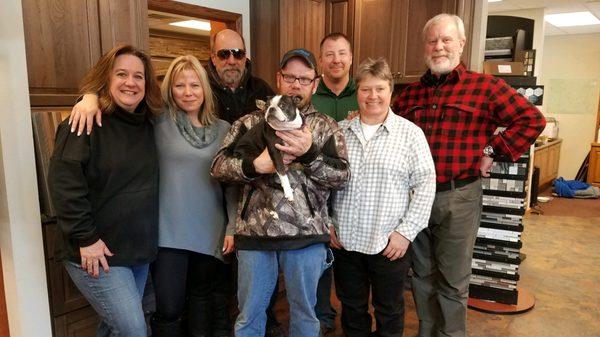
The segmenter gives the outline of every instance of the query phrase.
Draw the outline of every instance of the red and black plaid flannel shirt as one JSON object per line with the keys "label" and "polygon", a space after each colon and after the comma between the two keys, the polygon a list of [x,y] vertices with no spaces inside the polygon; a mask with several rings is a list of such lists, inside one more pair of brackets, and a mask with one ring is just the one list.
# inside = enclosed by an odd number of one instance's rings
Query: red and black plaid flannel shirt
{"label": "red and black plaid flannel shirt", "polygon": [[[545,120],[542,113],[501,79],[488,75],[467,71],[461,62],[441,83],[429,71],[417,82],[410,85],[394,100],[393,111],[422,128],[428,141],[436,167],[438,183],[478,176],[483,149],[487,145],[491,145],[496,155],[501,155],[516,160],[526,151],[545,127]],[[507,127],[503,132],[493,135],[498,126]]]}

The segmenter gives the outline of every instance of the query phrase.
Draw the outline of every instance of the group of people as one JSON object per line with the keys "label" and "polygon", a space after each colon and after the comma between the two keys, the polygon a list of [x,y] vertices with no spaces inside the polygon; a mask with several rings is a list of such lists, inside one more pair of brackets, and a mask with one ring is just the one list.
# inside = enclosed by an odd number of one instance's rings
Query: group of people
{"label": "group of people", "polygon": [[[479,224],[482,196],[480,176],[486,177],[496,155],[516,160],[534,141],[546,123],[541,113],[502,80],[467,70],[460,59],[466,41],[463,22],[456,15],[440,14],[428,21],[423,30],[424,60],[429,68],[419,82],[409,85],[391,102],[395,82],[384,58],[363,60],[351,77],[352,47],[347,37],[338,32],[323,37],[318,58],[306,49],[293,49],[283,55],[276,74],[277,94],[293,97],[304,123],[300,129],[276,132],[295,200],[285,198],[268,149],[257,155],[239,154],[235,146],[250,129],[265,120],[264,104],[274,92],[264,81],[252,75],[242,36],[227,28],[214,36],[207,70],[192,55],[178,57],[172,62],[159,89],[148,55],[131,46],[119,46],[106,53],[84,78],[81,88],[83,98],[57,130],[56,145],[50,163],[49,182],[60,230],[57,255],[76,285],[102,318],[97,336],[147,336],[141,301],[149,269],[155,289],[156,311],[150,320],[153,337],[205,336],[222,337],[234,334],[238,337],[284,336],[273,310],[279,275],[283,274],[290,311],[289,337],[315,337],[333,332],[336,313],[330,302],[333,278],[342,309],[342,327],[346,337],[372,336],[369,297],[375,310],[376,336],[402,336],[404,324],[403,288],[408,269],[413,268],[412,287],[419,320],[419,336],[465,336],[467,300],[472,251]],[[231,260],[236,260],[238,316],[232,324],[229,311]]]}

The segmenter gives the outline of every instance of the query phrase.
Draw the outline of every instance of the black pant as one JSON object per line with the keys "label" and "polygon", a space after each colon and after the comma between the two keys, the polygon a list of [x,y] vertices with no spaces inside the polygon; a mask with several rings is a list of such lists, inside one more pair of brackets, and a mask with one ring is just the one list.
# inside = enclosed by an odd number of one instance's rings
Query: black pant
{"label": "black pant", "polygon": [[188,326],[189,336],[229,336],[231,329],[231,323],[228,308],[228,302],[230,279],[230,269],[228,265],[212,256],[179,249],[159,248],[158,256],[152,267],[152,275],[156,298],[156,312],[153,320],[159,325],[164,324],[169,325],[180,319],[185,307],[187,297],[189,305]]}
{"label": "black pant", "polygon": [[371,336],[372,319],[368,309],[369,292],[372,291],[372,303],[375,310],[375,315],[377,331],[377,336],[386,337],[402,337],[404,325],[404,301],[403,294],[404,282],[410,263],[409,252],[403,258],[393,261],[380,254],[370,255],[344,250],[332,249],[335,257],[334,269],[336,293],[342,305],[341,321],[344,332],[347,337],[366,337]]}

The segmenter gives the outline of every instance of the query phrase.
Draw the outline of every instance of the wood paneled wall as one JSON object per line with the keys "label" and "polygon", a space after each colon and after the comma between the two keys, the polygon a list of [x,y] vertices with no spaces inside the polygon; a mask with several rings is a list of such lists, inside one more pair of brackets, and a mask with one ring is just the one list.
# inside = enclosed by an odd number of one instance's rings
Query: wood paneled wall
{"label": "wood paneled wall", "polygon": [[189,54],[196,56],[203,64],[207,63],[210,57],[210,36],[201,36],[172,33],[161,31],[156,31],[150,30],[149,45],[150,52],[156,72],[157,76],[164,76],[172,60],[179,56]]}

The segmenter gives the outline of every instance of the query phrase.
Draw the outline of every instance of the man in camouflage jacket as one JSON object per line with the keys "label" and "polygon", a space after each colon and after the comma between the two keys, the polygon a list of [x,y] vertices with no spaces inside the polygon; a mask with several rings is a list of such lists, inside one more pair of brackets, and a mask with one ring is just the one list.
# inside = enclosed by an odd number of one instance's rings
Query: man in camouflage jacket
{"label": "man in camouflage jacket", "polygon": [[283,56],[277,76],[277,86],[281,95],[295,96],[301,100],[299,106],[304,122],[303,129],[276,133],[286,144],[276,146],[285,153],[284,160],[289,165],[287,174],[294,192],[294,201],[290,202],[285,198],[267,150],[255,158],[233,156],[236,144],[244,133],[264,118],[264,111],[246,115],[234,123],[213,162],[211,172],[214,177],[222,181],[244,184],[243,194],[240,198],[236,222],[235,244],[238,251],[238,297],[240,313],[235,324],[235,335],[239,337],[264,335],[267,304],[277,281],[279,267],[283,271],[290,305],[290,337],[318,337],[320,325],[314,311],[317,284],[321,274],[331,263],[330,252],[328,248],[330,220],[327,209],[327,202],[331,189],[343,188],[350,175],[344,138],[335,120],[317,112],[311,103],[311,97],[317,86],[316,62],[313,54],[303,48],[290,51]]}

